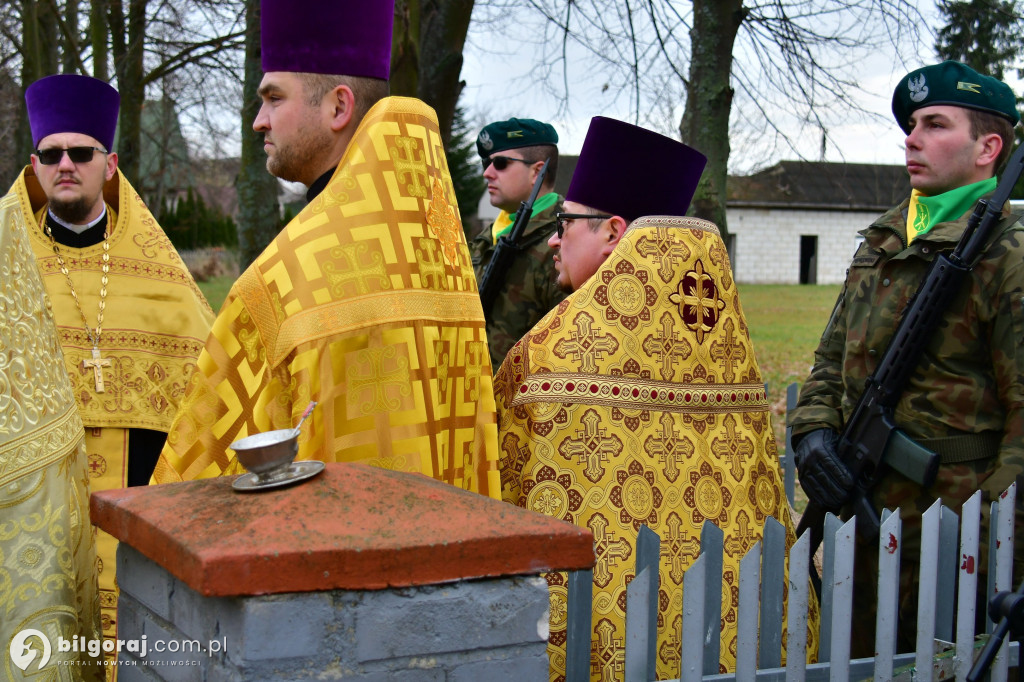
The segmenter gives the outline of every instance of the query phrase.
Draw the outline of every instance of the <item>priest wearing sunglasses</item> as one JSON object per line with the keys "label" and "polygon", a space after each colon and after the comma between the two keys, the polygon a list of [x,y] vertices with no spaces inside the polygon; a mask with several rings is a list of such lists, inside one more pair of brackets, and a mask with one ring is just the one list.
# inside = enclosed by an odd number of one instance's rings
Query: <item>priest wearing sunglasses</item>
{"label": "priest wearing sunglasses", "polygon": [[551,125],[531,119],[511,119],[486,125],[478,135],[477,146],[483,165],[483,174],[491,204],[501,210],[493,225],[475,238],[470,246],[477,278],[481,278],[491,258],[498,239],[511,231],[519,205],[528,198],[545,160],[550,162],[534,205],[531,218],[518,242],[519,250],[504,273],[502,285],[491,309],[486,328],[492,366],[498,368],[510,347],[566,296],[556,283],[552,262],[553,251],[546,243],[555,230],[555,212],[561,210],[561,198],[554,190],[558,162],[557,133]]}
{"label": "priest wearing sunglasses", "polygon": [[[77,75],[54,75],[32,83],[25,94],[34,150],[31,160],[0,203],[0,233],[28,235],[22,245],[34,254],[61,348],[55,357],[70,382],[66,397],[76,405],[78,435],[84,423],[84,450],[77,456],[87,461],[89,489],[95,491],[148,483],[186,385],[196,369],[196,360],[212,325],[213,313],[172,245],[128,180],[118,170],[113,144],[119,106],[119,93],[104,81]],[[114,579],[116,540],[100,530],[96,540],[104,638],[115,639],[117,630],[117,590]],[[33,404],[39,393],[17,393],[8,402],[0,389],[0,419],[29,438],[41,427],[49,398],[42,407]],[[26,366],[28,375],[45,355],[30,337],[0,359],[0,386],[10,386],[17,366]],[[14,270],[0,277],[0,305],[18,299],[27,280]],[[51,501],[46,494],[38,498],[37,514]],[[73,462],[60,465],[74,470]]]}

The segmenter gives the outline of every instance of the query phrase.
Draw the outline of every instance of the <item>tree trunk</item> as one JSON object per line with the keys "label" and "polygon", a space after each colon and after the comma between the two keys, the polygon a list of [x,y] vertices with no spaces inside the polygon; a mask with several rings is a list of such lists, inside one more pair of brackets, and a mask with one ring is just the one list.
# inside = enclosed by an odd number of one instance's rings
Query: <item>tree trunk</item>
{"label": "tree trunk", "polygon": [[58,60],[57,53],[57,21],[48,3],[41,3],[34,0],[23,0],[21,14],[23,30],[23,53],[21,76],[21,91],[18,100],[18,123],[16,155],[20,163],[27,164],[34,147],[24,101],[24,90],[35,81],[43,77],[57,73]]}
{"label": "tree trunk", "polygon": [[733,45],[739,28],[747,12],[742,6],[742,0],[693,0],[693,27],[691,31],[691,59],[687,91],[687,99],[680,127],[681,140],[707,155],[708,163],[695,194],[690,211],[694,216],[712,221],[721,229],[723,239],[727,238],[726,207],[727,166],[730,151],[729,138],[729,123],[733,90],[730,85]]}
{"label": "tree trunk", "polygon": [[448,146],[458,98],[465,84],[459,78],[463,61],[462,53],[475,0],[396,0],[391,75],[391,94],[418,97],[436,110],[444,144]]}
{"label": "tree trunk", "polygon": [[106,18],[106,2],[102,0],[92,0],[90,7],[90,19],[89,38],[92,46],[93,60],[93,77],[105,81],[109,81],[108,58],[108,44],[107,40],[108,32]]}
{"label": "tree trunk", "polygon": [[67,35],[62,37],[62,73],[76,73],[80,59],[80,49],[78,44],[79,36],[78,26],[79,22],[79,0],[65,0],[64,18],[67,28]]}
{"label": "tree trunk", "polygon": [[266,170],[266,155],[263,149],[263,135],[254,131],[251,127],[261,105],[257,92],[262,75],[260,33],[260,0],[246,0],[245,68],[243,90],[243,105],[241,111],[241,167],[236,183],[239,205],[238,223],[239,259],[240,267],[244,269],[258,256],[274,237],[279,229],[278,190],[277,179]]}
{"label": "tree trunk", "polygon": [[[145,101],[144,67],[143,63],[147,0],[128,0],[127,31],[124,25],[123,6],[121,0],[111,0],[110,5],[110,28],[113,39],[114,63],[118,89],[121,98],[120,107],[118,149],[119,167],[130,181],[138,181],[140,147],[141,143],[141,111]],[[127,35],[127,44],[120,36]]]}

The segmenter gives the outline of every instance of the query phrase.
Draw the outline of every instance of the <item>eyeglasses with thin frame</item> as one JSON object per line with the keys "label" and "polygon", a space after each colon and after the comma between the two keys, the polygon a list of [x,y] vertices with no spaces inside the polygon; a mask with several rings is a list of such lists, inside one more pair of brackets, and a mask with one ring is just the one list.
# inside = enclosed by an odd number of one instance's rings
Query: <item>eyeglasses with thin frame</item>
{"label": "eyeglasses with thin frame", "polygon": [[514,157],[495,155],[482,160],[483,170],[485,171],[492,163],[497,171],[504,171],[512,161],[520,162],[529,165],[536,163],[536,161],[525,159],[521,159]]}
{"label": "eyeglasses with thin frame", "polygon": [[597,219],[606,220],[615,216],[608,214],[595,214],[567,213],[559,212],[555,214],[556,224],[556,233],[559,239],[562,239],[565,229],[565,222],[570,220],[581,219]]}
{"label": "eyeglasses with thin frame", "polygon": [[35,153],[42,165],[54,165],[60,163],[66,151],[69,158],[74,164],[82,164],[90,162],[93,158],[96,151],[106,155],[108,151],[101,148],[90,146],[77,146],[79,147],[37,149]]}

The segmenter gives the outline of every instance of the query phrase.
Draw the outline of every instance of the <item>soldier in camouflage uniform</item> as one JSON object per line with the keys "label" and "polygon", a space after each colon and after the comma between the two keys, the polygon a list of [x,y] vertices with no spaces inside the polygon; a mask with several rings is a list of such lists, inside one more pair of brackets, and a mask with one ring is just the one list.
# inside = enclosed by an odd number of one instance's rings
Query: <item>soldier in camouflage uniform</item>
{"label": "soldier in camouflage uniform", "polygon": [[[955,61],[911,71],[898,85],[893,96],[893,113],[906,134],[906,162],[914,193],[867,228],[848,271],[846,282],[815,354],[815,363],[788,422],[794,426],[795,455],[801,482],[809,498],[827,508],[836,508],[849,497],[853,484],[849,471],[835,454],[836,437],[854,407],[905,310],[936,255],[954,248],[978,199],[991,193],[996,186],[995,172],[1008,158],[1018,115],[1010,88]],[[929,343],[896,408],[895,421],[912,439],[940,454],[941,462],[935,485],[925,489],[890,469],[882,476],[871,496],[875,510],[901,508],[903,541],[901,556],[899,650],[914,650],[921,515],[937,497],[958,513],[963,502],[979,488],[984,492],[983,509],[1024,471],[1024,226],[1006,205],[991,245],[949,307],[942,325]],[[877,572],[877,543],[858,540],[854,588],[854,656],[870,656],[874,650],[874,619]],[[1016,544],[1014,576],[1021,575],[1021,542]],[[1024,519],[1018,506],[1017,524]]]}
{"label": "soldier in camouflage uniform", "polygon": [[478,282],[489,263],[498,238],[510,230],[520,204],[528,198],[543,162],[550,160],[543,184],[534,204],[532,216],[519,242],[520,251],[504,274],[501,290],[488,314],[486,330],[492,365],[496,372],[509,349],[567,294],[557,286],[553,260],[554,250],[546,243],[556,228],[555,213],[561,208],[562,198],[553,191],[558,161],[557,134],[551,125],[530,119],[511,119],[488,124],[478,136],[477,147],[483,163],[483,173],[492,205],[502,210],[492,227],[477,235],[469,245]]}

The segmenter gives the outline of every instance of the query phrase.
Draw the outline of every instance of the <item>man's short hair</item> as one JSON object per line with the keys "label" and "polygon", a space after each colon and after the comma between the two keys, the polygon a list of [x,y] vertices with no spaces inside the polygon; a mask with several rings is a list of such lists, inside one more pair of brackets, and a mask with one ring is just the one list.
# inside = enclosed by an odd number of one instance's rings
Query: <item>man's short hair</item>
{"label": "man's short hair", "polygon": [[312,73],[298,73],[302,81],[307,102],[312,106],[318,105],[325,95],[340,85],[346,85],[352,90],[355,102],[355,107],[353,120],[358,124],[373,105],[390,94],[389,81],[374,78]]}
{"label": "man's short hair", "polygon": [[1012,152],[1014,140],[1014,125],[1004,117],[988,112],[967,108],[971,137],[975,140],[984,135],[994,133],[999,135],[1002,141],[1002,149],[996,161],[995,168],[997,172],[1004,166]]}
{"label": "man's short hair", "polygon": [[523,159],[533,162],[549,160],[549,162],[545,177],[544,186],[553,186],[557,178],[558,160],[558,148],[554,145],[536,145],[532,146],[515,148],[515,150],[522,154]]}

